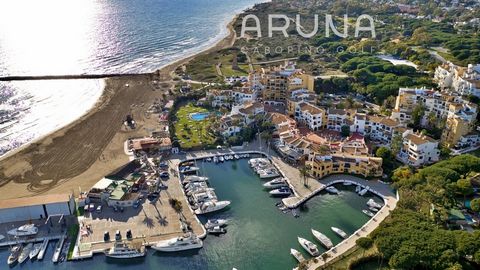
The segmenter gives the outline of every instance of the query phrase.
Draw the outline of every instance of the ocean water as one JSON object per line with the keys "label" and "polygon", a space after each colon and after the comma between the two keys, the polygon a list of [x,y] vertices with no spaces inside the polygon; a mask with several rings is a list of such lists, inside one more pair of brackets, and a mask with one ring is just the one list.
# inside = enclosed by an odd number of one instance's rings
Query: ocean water
{"label": "ocean water", "polygon": [[[28,0],[1,0],[0,5],[0,76],[27,75],[54,75],[65,74],[151,72],[169,63],[207,48],[228,34],[226,24],[237,14],[261,0],[81,0],[44,0],[40,1]],[[83,81],[35,82],[24,82],[0,83],[0,155],[12,149],[61,127],[77,118],[94,105],[101,93],[104,84],[100,81]]]}
{"label": "ocean water", "polygon": [[[197,269],[204,270],[230,270],[234,268],[241,270],[285,270],[294,268],[298,264],[290,252],[290,248],[298,249],[307,259],[309,256],[296,240],[300,236],[317,244],[321,252],[325,251],[309,231],[313,228],[327,235],[336,244],[343,240],[331,231],[330,226],[339,227],[349,234],[355,233],[370,218],[361,212],[369,198],[373,198],[380,203],[380,199],[369,194],[363,197],[356,194],[353,186],[346,187],[341,185],[336,186],[342,191],[338,196],[322,193],[308,201],[299,212],[300,217],[296,218],[290,213],[283,213],[276,208],[275,204],[279,199],[270,197],[261,185],[266,181],[261,180],[248,165],[247,159],[235,161],[229,161],[221,164],[207,163],[198,163],[202,174],[210,178],[209,184],[214,188],[219,200],[231,200],[231,205],[223,211],[199,217],[203,223],[209,218],[225,218],[229,220],[226,234],[219,236],[207,235],[202,249],[175,253],[161,253],[150,250],[145,258],[139,260],[123,261],[106,259],[102,254],[87,260],[75,262],[66,262],[55,265],[51,262],[54,246],[52,242],[44,261],[29,261],[10,269],[81,269],[100,270],[121,269],[132,270],[136,269],[189,270]],[[0,265],[5,262],[8,256],[8,250],[0,248]]]}

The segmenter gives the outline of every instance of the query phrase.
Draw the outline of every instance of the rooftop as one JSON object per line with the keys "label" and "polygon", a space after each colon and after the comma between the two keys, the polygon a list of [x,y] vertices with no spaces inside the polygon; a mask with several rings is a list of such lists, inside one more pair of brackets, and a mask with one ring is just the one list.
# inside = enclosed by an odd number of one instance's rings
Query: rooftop
{"label": "rooftop", "polygon": [[71,195],[69,194],[50,194],[48,195],[43,195],[31,197],[19,198],[3,200],[0,200],[0,209],[6,209],[20,207],[25,207],[39,205],[68,202],[70,201]]}

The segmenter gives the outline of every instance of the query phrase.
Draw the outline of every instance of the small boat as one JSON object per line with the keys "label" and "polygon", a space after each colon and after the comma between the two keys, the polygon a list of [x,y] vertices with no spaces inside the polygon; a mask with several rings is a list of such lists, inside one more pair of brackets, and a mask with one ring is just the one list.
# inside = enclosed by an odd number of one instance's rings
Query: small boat
{"label": "small boat", "polygon": [[211,234],[217,235],[226,233],[226,229],[219,226],[218,226],[211,228],[207,229],[207,232]]}
{"label": "small boat", "polygon": [[373,217],[375,214],[368,210],[362,210],[363,213],[370,217]]}
{"label": "small boat", "polygon": [[300,217],[299,216],[299,215],[296,209],[292,209],[292,215],[296,218]]}
{"label": "small boat", "polygon": [[32,243],[28,243],[23,249],[20,254],[18,258],[19,265],[26,261],[29,257],[29,255],[33,248],[33,244]]}
{"label": "small boat", "polygon": [[316,245],[309,241],[303,238],[299,237],[297,237],[298,241],[300,244],[310,255],[315,257],[319,255],[320,254],[318,249]]}
{"label": "small boat", "polygon": [[368,192],[369,188],[370,187],[366,187],[366,188],[358,192],[359,195],[362,196],[366,194]]}
{"label": "small boat", "polygon": [[367,205],[370,207],[374,208],[378,208],[378,209],[382,207],[382,205],[381,205],[373,200],[374,199],[370,199],[367,201]]}
{"label": "small boat", "polygon": [[128,259],[133,258],[144,257],[146,254],[146,250],[144,245],[139,245],[141,246],[137,248],[133,247],[129,247],[126,243],[119,242],[116,242],[112,248],[105,252],[105,255],[110,258],[121,259]]}
{"label": "small boat", "polygon": [[203,246],[203,241],[196,236],[195,234],[191,233],[181,237],[176,237],[171,239],[158,242],[156,245],[151,246],[154,250],[166,252],[170,252],[186,250],[202,248]]}
{"label": "small boat", "polygon": [[369,210],[375,213],[379,211],[379,209],[373,207],[369,207]]}
{"label": "small boat", "polygon": [[209,157],[205,159],[205,161],[210,162],[213,160],[211,159],[213,158]]}
{"label": "small boat", "polygon": [[290,196],[291,194],[291,192],[290,188],[286,187],[281,187],[283,188],[275,189],[269,192],[270,195],[275,196],[281,197],[286,196]]}
{"label": "small boat", "polygon": [[59,261],[62,250],[63,244],[65,240],[65,237],[61,237],[57,242],[55,247],[54,254],[52,258],[52,262],[55,263],[57,263]]}
{"label": "small boat", "polygon": [[353,183],[349,181],[344,181],[343,184],[345,186],[351,186]]}
{"label": "small boat", "polygon": [[272,168],[272,169],[258,171],[260,179],[273,178],[280,176],[280,175],[277,170]]}
{"label": "small boat", "polygon": [[219,161],[218,157],[214,156],[213,158],[213,162],[216,163],[220,162]]}
{"label": "small boat", "polygon": [[45,254],[45,252],[48,246],[49,239],[45,239],[42,244],[41,247],[41,248],[38,255],[37,254],[37,259],[40,260],[42,260]]}
{"label": "small boat", "polygon": [[13,265],[18,259],[22,251],[22,245],[20,244],[13,246],[10,251],[11,253],[8,258],[7,260],[7,264],[9,265]]}
{"label": "small boat", "polygon": [[286,187],[289,185],[286,182],[283,178],[276,178],[276,179],[269,181],[263,184],[263,186],[267,189],[274,189],[282,187]]}
{"label": "small boat", "polygon": [[336,227],[331,227],[332,231],[336,233],[338,235],[343,238],[347,238],[348,235],[342,230]]}
{"label": "small boat", "polygon": [[16,236],[27,236],[34,235],[38,233],[38,228],[33,224],[27,224],[14,229],[7,232],[9,235]]}
{"label": "small boat", "polygon": [[39,253],[42,247],[42,243],[36,243],[33,247],[30,253],[29,252],[29,256],[30,260],[34,259]]}
{"label": "small boat", "polygon": [[195,210],[195,214],[204,214],[212,212],[218,211],[230,205],[232,203],[229,201],[208,201],[203,203]]}
{"label": "small boat", "polygon": [[328,193],[333,194],[337,194],[339,193],[338,189],[334,188],[336,187],[330,186],[325,189]]}
{"label": "small boat", "polygon": [[331,240],[325,235],[321,233],[320,232],[313,229],[311,229],[311,231],[314,236],[325,248],[329,249],[333,247],[333,244]]}
{"label": "small boat", "polygon": [[218,158],[220,162],[224,162],[225,160],[223,156],[221,156]]}
{"label": "small boat", "polygon": [[234,156],[233,155],[229,155],[228,158],[229,160],[233,160],[234,158]]}
{"label": "small boat", "polygon": [[355,189],[355,192],[358,193],[362,190],[361,186],[359,185],[357,185]]}
{"label": "small boat", "polygon": [[304,261],[305,261],[305,259],[302,254],[298,251],[292,248],[291,250],[290,248],[290,254],[293,255],[298,262],[301,263]]}
{"label": "small boat", "polygon": [[205,225],[204,226],[206,229],[211,228],[218,226],[222,227],[223,226],[227,225],[228,221],[227,219],[209,219]]}
{"label": "small boat", "polygon": [[183,182],[184,184],[188,183],[197,182],[204,182],[208,181],[209,178],[207,177],[198,176],[194,175],[190,175],[192,176],[188,176],[184,178]]}
{"label": "small boat", "polygon": [[185,166],[180,168],[180,173],[186,174],[191,173],[193,173],[199,170],[199,168],[194,166]]}
{"label": "small boat", "polygon": [[240,159],[240,156],[236,154],[235,153],[234,157],[236,160]]}

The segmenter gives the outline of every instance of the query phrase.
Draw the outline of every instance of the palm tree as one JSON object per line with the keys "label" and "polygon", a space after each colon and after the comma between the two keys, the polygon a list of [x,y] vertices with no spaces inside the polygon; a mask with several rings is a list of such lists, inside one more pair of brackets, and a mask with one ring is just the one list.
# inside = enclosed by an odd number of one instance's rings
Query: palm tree
{"label": "palm tree", "polygon": [[311,168],[310,165],[304,165],[306,166],[303,166],[299,169],[300,177],[304,178],[303,179],[304,185],[306,187],[308,187],[308,177],[310,173]]}

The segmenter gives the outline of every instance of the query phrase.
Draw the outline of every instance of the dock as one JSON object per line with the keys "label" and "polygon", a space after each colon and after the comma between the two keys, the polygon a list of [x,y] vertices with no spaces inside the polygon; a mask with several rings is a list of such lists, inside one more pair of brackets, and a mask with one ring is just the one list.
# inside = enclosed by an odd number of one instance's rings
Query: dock
{"label": "dock", "polygon": [[38,255],[37,256],[37,260],[43,260],[43,258],[45,254],[47,247],[48,249],[49,238],[46,238],[43,242],[40,250]]}

